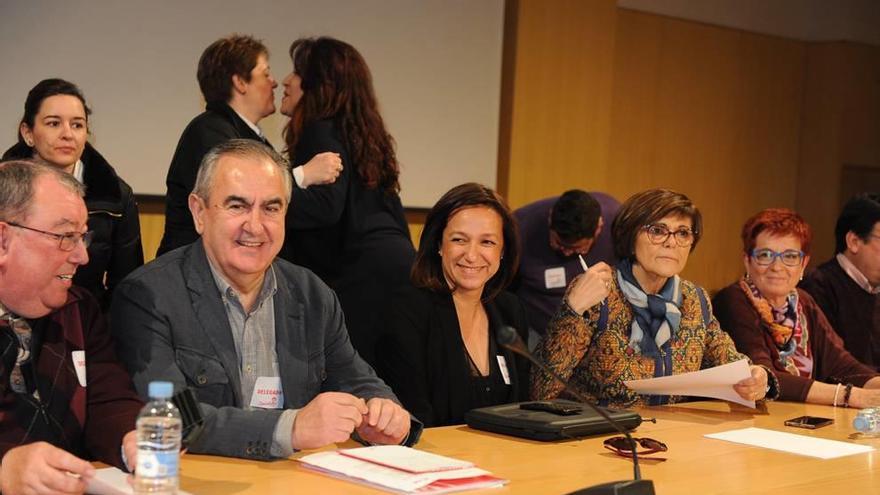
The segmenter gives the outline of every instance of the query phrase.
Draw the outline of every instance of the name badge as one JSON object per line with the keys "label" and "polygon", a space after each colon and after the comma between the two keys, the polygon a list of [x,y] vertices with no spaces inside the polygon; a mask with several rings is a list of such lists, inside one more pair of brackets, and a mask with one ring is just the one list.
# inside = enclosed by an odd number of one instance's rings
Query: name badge
{"label": "name badge", "polygon": [[86,387],[87,384],[86,379],[86,358],[84,350],[71,351],[71,355],[74,367],[79,384],[83,387]]}
{"label": "name badge", "polygon": [[257,378],[250,403],[250,407],[268,409],[281,409],[284,403],[284,399],[280,377],[269,377],[263,376]]}
{"label": "name badge", "polygon": [[558,267],[546,269],[544,274],[545,278],[545,286],[547,289],[560,288],[564,288],[566,285],[566,276],[564,267]]}
{"label": "name badge", "polygon": [[503,355],[497,355],[496,357],[498,362],[499,368],[503,378],[505,384],[510,386],[511,382],[509,372],[505,358]]}

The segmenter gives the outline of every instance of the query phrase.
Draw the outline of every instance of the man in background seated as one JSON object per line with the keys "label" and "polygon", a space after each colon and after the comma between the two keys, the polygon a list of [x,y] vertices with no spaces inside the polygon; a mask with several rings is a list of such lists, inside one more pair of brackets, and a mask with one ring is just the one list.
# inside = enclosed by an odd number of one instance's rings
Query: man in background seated
{"label": "man in background seated", "polygon": [[276,258],[285,238],[284,221],[291,195],[292,181],[284,160],[270,148],[253,140],[229,140],[209,152],[204,159],[188,204],[201,240],[142,266],[119,284],[112,308],[112,323],[121,359],[128,367],[142,396],[151,380],[164,380],[194,388],[206,418],[205,430],[189,450],[193,452],[257,459],[287,457],[295,450],[316,448],[347,440],[355,431],[366,443],[391,444],[417,440],[417,434],[410,434],[410,416],[391,391],[353,349],[344,322],[344,316],[334,293],[311,271]]}
{"label": "man in background seated", "polygon": [[562,196],[547,198],[524,206],[515,211],[514,215],[518,221],[522,250],[517,278],[512,289],[525,304],[531,332],[530,347],[534,346],[538,337],[544,335],[547,324],[561,302],[568,283],[578,274],[584,272],[577,256],[582,255],[589,266],[601,261],[613,266],[617,263],[610,234],[612,222],[620,206],[619,202],[607,194],[596,192],[590,193],[580,190],[568,190]]}
{"label": "man in background seated", "polygon": [[[198,169],[204,155],[214,146],[230,139],[238,138],[249,139],[270,145],[258,124],[264,118],[275,112],[274,93],[277,84],[271,74],[268,59],[268,50],[262,42],[250,36],[234,35],[214,41],[202,54],[198,64],[197,77],[206,105],[206,110],[191,121],[184,130],[173,156],[167,175],[165,230],[157,255],[195,241],[198,237],[188,207],[188,197],[194,185]],[[341,168],[341,160],[335,152],[318,154],[304,166],[294,168],[293,173],[299,187],[334,181]]]}
{"label": "man in background seated", "polygon": [[844,207],[838,218],[835,229],[837,255],[818,267],[803,280],[801,287],[812,295],[828,319],[834,329],[844,341],[845,348],[862,363],[876,370],[880,370],[880,272],[880,194],[864,194],[852,198]]}
{"label": "man in background seated", "polygon": [[77,268],[88,262],[87,246],[91,232],[86,232],[88,215],[83,198],[84,188],[74,177],[53,167],[20,161],[0,163],[0,457],[0,490],[3,494],[56,492],[82,493],[95,469],[83,458],[100,461],[124,468],[126,459],[134,467],[136,451],[135,422],[142,404],[134,391],[129,376],[115,358],[110,335],[96,300],[86,290],[70,285]]}

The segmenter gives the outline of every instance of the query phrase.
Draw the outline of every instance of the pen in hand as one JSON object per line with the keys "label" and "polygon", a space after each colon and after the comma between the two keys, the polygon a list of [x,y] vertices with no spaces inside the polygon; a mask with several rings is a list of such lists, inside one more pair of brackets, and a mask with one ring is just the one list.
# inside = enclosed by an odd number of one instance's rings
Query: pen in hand
{"label": "pen in hand", "polygon": [[578,254],[578,258],[584,272],[587,272],[589,267],[588,266],[583,257],[581,254]]}

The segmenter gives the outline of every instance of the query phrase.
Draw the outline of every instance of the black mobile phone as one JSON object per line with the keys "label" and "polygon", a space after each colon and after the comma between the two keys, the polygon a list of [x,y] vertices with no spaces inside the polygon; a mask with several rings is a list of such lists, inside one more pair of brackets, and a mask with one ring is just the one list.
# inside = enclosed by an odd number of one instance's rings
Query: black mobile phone
{"label": "black mobile phone", "polygon": [[801,416],[796,418],[790,419],[785,421],[784,424],[788,426],[811,429],[817,429],[828,425],[833,424],[834,420],[830,418],[817,417],[813,416]]}
{"label": "black mobile phone", "polygon": [[534,402],[521,403],[518,408],[525,410],[540,411],[547,412],[559,415],[567,416],[580,414],[582,410],[580,407],[563,404],[552,401],[538,401]]}

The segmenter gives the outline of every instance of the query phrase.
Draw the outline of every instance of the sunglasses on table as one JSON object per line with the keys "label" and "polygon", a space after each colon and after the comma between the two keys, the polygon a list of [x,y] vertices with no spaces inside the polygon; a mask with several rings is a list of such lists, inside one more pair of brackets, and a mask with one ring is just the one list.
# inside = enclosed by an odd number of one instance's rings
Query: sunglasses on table
{"label": "sunglasses on table", "polygon": [[[604,441],[604,447],[619,455],[630,458],[632,457],[632,448],[628,439],[623,436],[610,437]],[[660,441],[649,438],[638,438],[634,437],[633,440],[645,450],[637,450],[636,453],[640,456],[647,455],[659,452],[666,452],[668,449],[666,445]]]}

